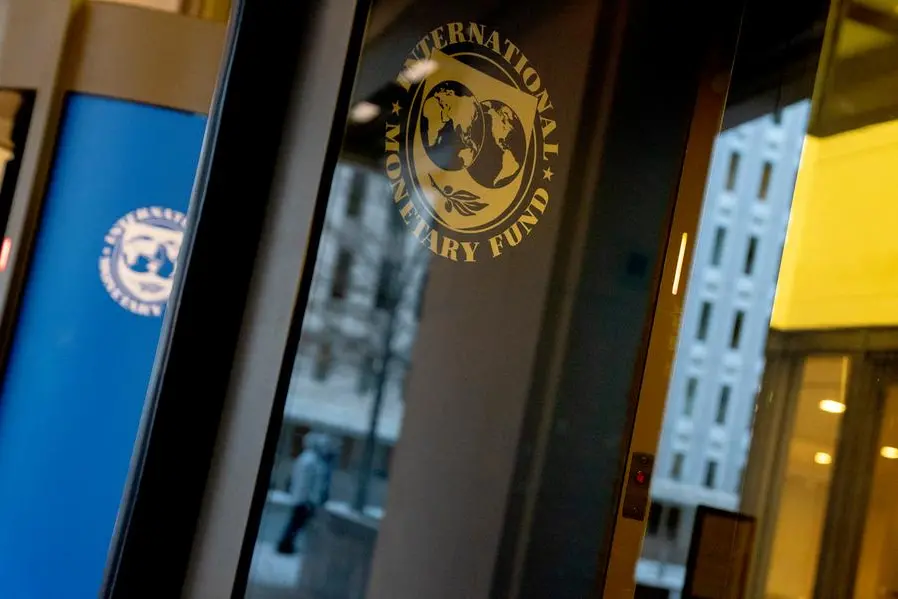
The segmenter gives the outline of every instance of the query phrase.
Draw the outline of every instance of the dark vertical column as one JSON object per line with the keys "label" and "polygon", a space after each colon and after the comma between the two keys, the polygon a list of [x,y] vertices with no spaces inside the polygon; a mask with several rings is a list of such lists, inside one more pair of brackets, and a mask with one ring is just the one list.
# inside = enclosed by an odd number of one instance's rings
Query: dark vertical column
{"label": "dark vertical column", "polygon": [[878,443],[885,396],[881,365],[877,364],[869,354],[853,354],[850,368],[846,396],[846,407],[836,452],[815,583],[814,599],[844,599],[853,596],[858,564],[861,552]]}
{"label": "dark vertical column", "polygon": [[[309,55],[317,16],[325,2],[273,3],[248,1],[236,3],[220,83],[210,117],[176,277],[132,463],[129,485],[120,514],[101,597],[181,597],[194,553],[194,540],[201,525],[207,482],[221,480],[211,474],[229,386],[237,374],[238,350],[247,337],[242,328],[251,283],[259,278],[257,258],[266,238],[265,224],[272,208],[272,190],[277,183],[277,166],[289,116],[306,109],[317,100],[310,94],[293,103],[295,84],[311,67],[303,60]],[[225,597],[235,576],[232,566],[219,559],[225,591],[204,589],[205,596]],[[327,106],[327,115],[345,113],[349,102],[348,92]],[[336,160],[336,147],[315,141],[332,165]],[[297,238],[304,239],[309,220],[292,222]],[[312,207],[317,189],[317,181],[303,199]],[[255,477],[257,461],[251,467]]]}
{"label": "dark vertical column", "polygon": [[744,513],[756,517],[758,522],[753,562],[745,597],[759,599],[764,597],[776,529],[783,480],[787,469],[789,448],[801,382],[804,359],[803,355],[777,348],[778,341],[783,335],[771,332],[764,376],[757,403],[752,433],[752,443],[746,466],[741,509]]}

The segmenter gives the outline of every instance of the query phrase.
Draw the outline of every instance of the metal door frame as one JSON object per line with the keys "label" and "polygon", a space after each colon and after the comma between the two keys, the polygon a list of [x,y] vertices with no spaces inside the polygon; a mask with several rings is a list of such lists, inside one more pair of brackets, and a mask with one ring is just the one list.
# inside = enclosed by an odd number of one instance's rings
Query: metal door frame
{"label": "metal door frame", "polygon": [[[696,239],[710,152],[715,139],[720,132],[811,95],[816,80],[817,64],[814,54],[824,43],[823,31],[818,27],[811,27],[794,41],[762,52],[767,39],[783,34],[782,29],[773,35],[768,27],[770,13],[775,4],[762,0],[746,0],[734,32],[713,20],[717,39],[711,53],[722,52],[716,60],[712,56],[700,82],[693,129],[690,134],[687,158],[677,198],[670,244],[667,250],[664,279],[651,326],[650,347],[641,378],[636,385],[638,399],[630,453],[655,453],[660,439],[671,368],[675,353],[691,260],[691,246]],[[604,591],[605,598],[632,597],[635,587],[635,572],[644,534],[644,523],[623,518],[619,510]],[[796,11],[806,10],[808,23],[827,23],[828,2],[820,1],[796,7]],[[689,237],[693,240],[683,244],[683,268],[680,274],[674,244]],[[671,292],[676,274],[680,283],[679,294]],[[726,68],[720,57],[730,55],[733,61]]]}
{"label": "metal door frame", "polygon": [[[639,381],[635,382],[636,408],[628,455],[656,453],[662,425],[669,381],[680,325],[704,197],[704,192],[714,143],[721,129],[742,20],[743,8],[747,2],[734,3],[708,22],[714,22],[701,71],[694,111],[665,254],[659,289],[650,326],[648,350]],[[632,519],[627,516],[623,505],[619,503],[602,595],[607,599],[633,596],[636,586],[635,573],[646,525],[645,520]],[[625,500],[629,476],[629,459],[628,468],[623,478],[620,500]]]}
{"label": "metal door frame", "polygon": [[[192,200],[179,271],[166,317],[125,497],[112,544],[102,596],[112,598],[191,596],[219,599],[231,596],[243,541],[243,527],[209,529],[208,522],[217,518],[244,523],[250,519],[253,490],[275,400],[285,366],[281,363],[288,340],[299,332],[289,330],[296,301],[305,303],[315,251],[313,241],[319,234],[330,180],[321,174],[334,169],[367,10],[353,0],[322,0],[303,3],[238,2],[233,6],[222,73],[214,100]],[[298,181],[318,181],[301,195],[288,195]],[[281,146],[287,144],[294,150],[289,160],[278,160]]]}

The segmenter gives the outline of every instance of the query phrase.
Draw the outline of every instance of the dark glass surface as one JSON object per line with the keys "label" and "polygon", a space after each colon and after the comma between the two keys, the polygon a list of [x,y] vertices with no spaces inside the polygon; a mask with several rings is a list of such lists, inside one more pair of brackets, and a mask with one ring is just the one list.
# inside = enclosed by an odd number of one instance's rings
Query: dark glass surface
{"label": "dark glass surface", "polygon": [[[265,504],[254,540],[245,597],[258,599],[290,591],[309,598],[530,597],[583,598],[600,584],[610,543],[632,416],[634,379],[647,347],[645,334],[695,102],[696,83],[710,47],[710,39],[693,34],[706,6],[659,8],[648,2],[602,7],[597,1],[525,2],[375,2],[371,9],[338,164],[333,173],[307,303],[297,307],[298,338],[275,458],[264,490]],[[666,531],[679,526],[679,512],[669,512],[658,525]]]}

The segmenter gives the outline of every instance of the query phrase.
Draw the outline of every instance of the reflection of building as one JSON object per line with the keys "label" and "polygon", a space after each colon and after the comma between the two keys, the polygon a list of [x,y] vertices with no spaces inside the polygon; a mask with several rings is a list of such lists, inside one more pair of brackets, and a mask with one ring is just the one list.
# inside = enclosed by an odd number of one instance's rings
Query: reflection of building
{"label": "reflection of building", "polygon": [[[425,263],[413,236],[408,234],[394,207],[390,187],[384,177],[363,168],[344,165],[336,170],[326,216],[286,407],[284,431],[272,486],[277,489],[286,489],[291,454],[297,453],[301,436],[309,429],[331,433],[342,441],[342,456],[334,482],[333,498],[346,501],[351,494],[357,462],[370,428],[371,415],[379,385],[383,381],[383,393],[377,428],[378,445],[375,455],[375,477],[384,478],[391,447],[398,436],[403,413],[403,384],[418,320],[419,299]],[[380,504],[380,485],[374,485],[372,503]],[[384,358],[387,371],[382,378],[378,375]],[[390,352],[384,352],[388,335],[391,339]],[[395,305],[397,310],[391,320],[390,313]]]}
{"label": "reflection of building", "polygon": [[749,446],[755,399],[764,365],[764,346],[793,189],[808,117],[808,103],[802,103],[720,134],[713,154],[676,356],[671,379],[652,492],[654,498],[636,580],[643,585],[669,589],[675,597],[682,586],[695,509],[700,504],[731,510],[739,508],[743,471]]}

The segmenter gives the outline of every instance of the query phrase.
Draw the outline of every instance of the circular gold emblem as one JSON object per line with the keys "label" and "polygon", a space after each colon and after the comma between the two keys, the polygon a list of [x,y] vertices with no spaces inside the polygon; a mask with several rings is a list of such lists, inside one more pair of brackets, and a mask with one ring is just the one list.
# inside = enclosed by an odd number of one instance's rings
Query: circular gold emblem
{"label": "circular gold emblem", "polygon": [[403,92],[388,114],[385,138],[386,172],[392,187],[394,205],[414,236],[436,255],[458,262],[472,262],[502,255],[529,236],[549,206],[549,187],[553,177],[552,162],[558,153],[558,144],[553,142],[556,125],[552,103],[537,71],[518,47],[496,31],[475,23],[451,23],[437,28],[421,39],[408,57],[396,81]]}

